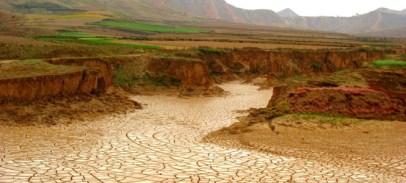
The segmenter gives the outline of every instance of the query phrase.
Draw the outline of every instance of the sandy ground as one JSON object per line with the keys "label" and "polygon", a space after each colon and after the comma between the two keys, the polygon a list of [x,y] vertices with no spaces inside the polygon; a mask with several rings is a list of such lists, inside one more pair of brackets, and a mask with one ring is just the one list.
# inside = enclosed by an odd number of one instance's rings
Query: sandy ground
{"label": "sandy ground", "polygon": [[272,90],[264,90],[258,91],[256,86],[234,83],[220,85],[231,94],[220,97],[197,97],[185,99],[172,96],[134,96],[133,98],[143,104],[143,110],[138,110],[131,113],[106,116],[101,119],[80,121],[70,124],[59,124],[52,126],[18,126],[0,125],[0,182],[183,182],[337,182],[406,182],[406,177],[397,175],[393,175],[362,168],[278,155],[244,149],[239,146],[230,148],[202,142],[203,137],[211,132],[230,125],[236,121],[236,117],[247,114],[238,111],[254,108],[265,107],[272,94]]}

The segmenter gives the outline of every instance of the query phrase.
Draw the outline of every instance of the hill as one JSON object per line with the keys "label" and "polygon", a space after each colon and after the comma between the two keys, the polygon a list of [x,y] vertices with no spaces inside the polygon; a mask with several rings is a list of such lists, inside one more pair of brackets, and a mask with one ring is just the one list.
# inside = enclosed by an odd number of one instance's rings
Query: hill
{"label": "hill", "polygon": [[306,17],[300,16],[290,9],[286,9],[276,13],[271,10],[249,10],[238,8],[229,4],[224,0],[114,0],[116,1],[102,0],[70,1],[64,0],[39,0],[35,1],[27,0],[4,0],[0,2],[0,10],[16,12],[27,14],[62,14],[86,11],[101,11],[110,13],[117,17],[128,19],[137,20],[169,21],[174,22],[210,22],[214,21],[279,27],[343,33],[350,34],[367,35],[372,32],[377,36],[387,36],[387,34],[378,34],[383,31],[392,30],[406,27],[406,10],[399,11],[383,8],[364,14],[350,17]]}
{"label": "hill", "polygon": [[299,17],[299,15],[297,14],[292,10],[288,8],[285,9],[278,12],[278,15],[282,17]]}

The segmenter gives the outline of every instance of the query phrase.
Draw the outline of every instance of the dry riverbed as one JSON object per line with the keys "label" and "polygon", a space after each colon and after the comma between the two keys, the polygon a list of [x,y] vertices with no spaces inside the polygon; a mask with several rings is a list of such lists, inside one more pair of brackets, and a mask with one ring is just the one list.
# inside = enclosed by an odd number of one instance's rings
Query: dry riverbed
{"label": "dry riverbed", "polygon": [[220,85],[225,90],[231,94],[220,97],[198,97],[186,99],[172,96],[133,96],[134,100],[142,103],[144,109],[125,114],[117,114],[94,120],[79,121],[71,124],[59,124],[52,126],[36,126],[0,125],[0,182],[184,182],[320,182],[406,182],[405,176],[392,175],[363,168],[321,161],[296,158],[244,149],[236,143],[230,148],[202,142],[203,138],[211,132],[233,124],[238,116],[246,115],[241,110],[265,107],[272,95],[272,90],[264,90],[258,91],[256,86],[235,83]]}

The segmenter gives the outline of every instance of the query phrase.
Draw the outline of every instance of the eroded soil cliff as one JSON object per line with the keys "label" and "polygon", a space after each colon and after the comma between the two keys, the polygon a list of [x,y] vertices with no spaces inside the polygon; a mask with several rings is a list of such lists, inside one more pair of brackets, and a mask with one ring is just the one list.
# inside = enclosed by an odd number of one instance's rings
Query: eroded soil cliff
{"label": "eroded soil cliff", "polygon": [[250,49],[245,49],[235,50],[220,52],[201,54],[202,59],[206,61],[209,67],[210,72],[217,75],[229,75],[231,74],[243,76],[250,76],[267,75],[275,77],[287,77],[297,75],[317,73],[330,73],[342,69],[351,69],[360,68],[364,64],[384,57],[384,52],[382,51],[345,50],[270,50],[270,51],[252,48]]}
{"label": "eroded soil cliff", "polygon": [[0,79],[0,100],[4,102],[9,101],[28,101],[45,98],[63,96],[83,95],[98,94],[106,92],[108,88],[112,86],[112,67],[105,63],[96,61],[78,61],[70,60],[58,61],[52,60],[50,63],[39,60],[27,60],[23,61],[10,61],[2,62],[0,69],[2,73]]}

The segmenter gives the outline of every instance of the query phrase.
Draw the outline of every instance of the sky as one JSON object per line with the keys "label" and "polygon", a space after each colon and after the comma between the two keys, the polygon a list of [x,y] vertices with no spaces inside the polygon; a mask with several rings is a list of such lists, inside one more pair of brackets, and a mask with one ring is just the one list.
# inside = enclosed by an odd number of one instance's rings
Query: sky
{"label": "sky", "polygon": [[378,8],[384,7],[396,10],[401,10],[406,9],[406,0],[225,0],[229,3],[235,6],[246,9],[270,9],[274,11],[279,11],[286,8],[290,8],[298,14],[304,16],[352,16],[357,14],[361,14],[369,12]]}

